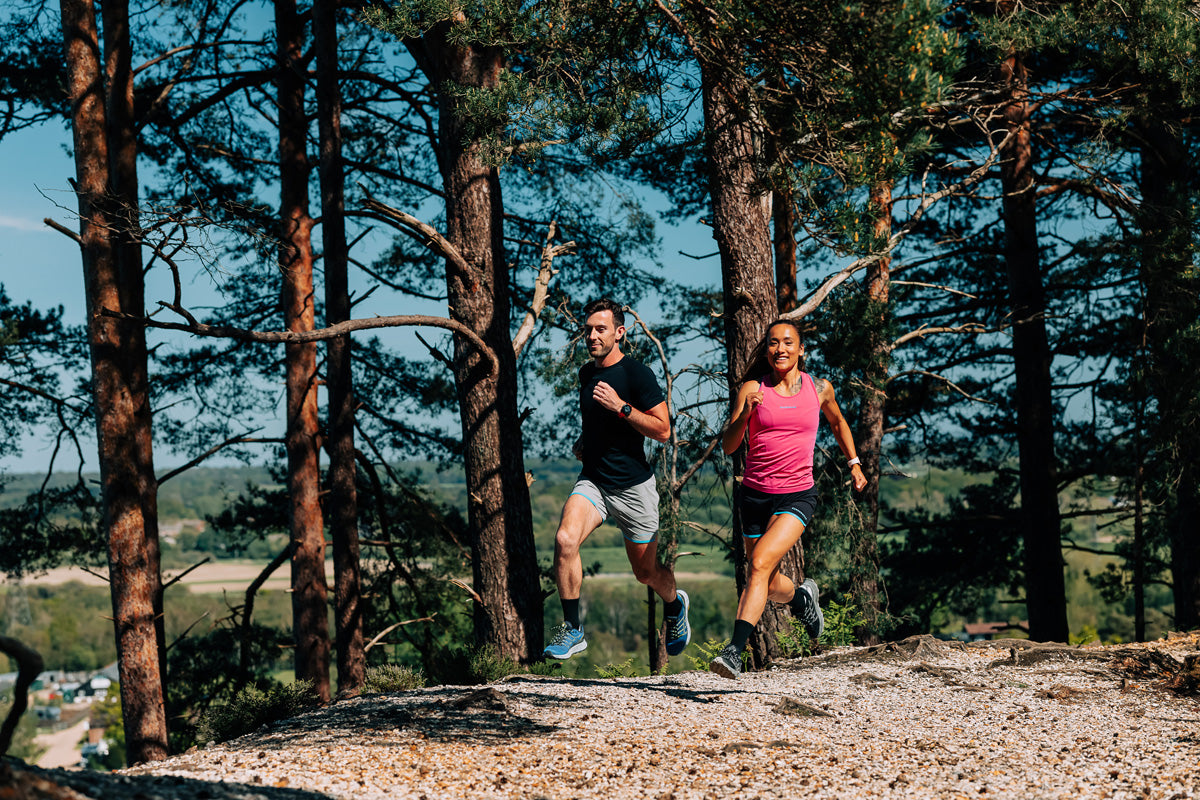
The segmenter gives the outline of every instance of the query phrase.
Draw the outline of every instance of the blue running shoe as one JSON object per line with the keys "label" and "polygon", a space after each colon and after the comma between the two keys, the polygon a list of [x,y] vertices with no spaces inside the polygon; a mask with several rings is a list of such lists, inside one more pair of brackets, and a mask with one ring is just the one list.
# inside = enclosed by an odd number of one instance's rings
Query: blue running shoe
{"label": "blue running shoe", "polygon": [[816,641],[824,631],[824,616],[819,604],[819,593],[817,583],[809,577],[796,589],[797,596],[803,596],[803,607],[799,616],[811,640]]}
{"label": "blue running shoe", "polygon": [[691,630],[688,615],[690,600],[688,594],[681,589],[677,589],[677,597],[683,606],[679,616],[667,616],[666,621],[666,651],[669,656],[679,655],[691,641]]}
{"label": "blue running shoe", "polygon": [[587,649],[587,643],[582,628],[576,629],[564,621],[554,632],[550,644],[544,650],[544,656],[562,660],[566,659]]}

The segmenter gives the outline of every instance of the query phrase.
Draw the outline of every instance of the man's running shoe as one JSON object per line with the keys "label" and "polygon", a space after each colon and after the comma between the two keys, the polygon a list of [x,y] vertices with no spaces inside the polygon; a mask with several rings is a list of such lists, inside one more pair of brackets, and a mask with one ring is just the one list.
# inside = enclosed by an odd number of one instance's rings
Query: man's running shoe
{"label": "man's running shoe", "polygon": [[799,617],[810,638],[815,642],[824,631],[824,620],[823,613],[819,605],[819,593],[817,583],[809,577],[796,589],[797,593],[803,597],[802,606]]}
{"label": "man's running shoe", "polygon": [[691,641],[691,630],[688,616],[690,600],[688,595],[685,591],[677,589],[677,597],[683,606],[678,616],[666,616],[666,651],[669,656],[679,655]]}
{"label": "man's running shoe", "polygon": [[729,679],[735,680],[739,678],[742,671],[741,653],[730,644],[724,647],[720,652],[710,663],[710,671]]}
{"label": "man's running shoe", "polygon": [[587,649],[587,643],[582,628],[575,628],[564,621],[554,632],[550,643],[544,650],[544,656],[559,659],[566,659]]}

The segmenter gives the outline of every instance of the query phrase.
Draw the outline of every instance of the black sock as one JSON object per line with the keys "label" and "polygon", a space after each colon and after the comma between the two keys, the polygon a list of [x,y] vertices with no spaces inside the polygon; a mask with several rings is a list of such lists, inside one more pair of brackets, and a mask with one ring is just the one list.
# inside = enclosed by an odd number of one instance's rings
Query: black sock
{"label": "black sock", "polygon": [[738,619],[735,623],[731,645],[740,653],[744,650],[749,639],[755,628],[754,624],[744,620]]}
{"label": "black sock", "polygon": [[797,617],[802,617],[810,604],[810,599],[806,592],[801,591],[800,587],[796,586],[793,598],[787,602],[787,604],[793,615]]}
{"label": "black sock", "polygon": [[581,629],[580,612],[580,602],[579,598],[571,599],[564,599],[560,598],[563,612],[564,620],[575,629]]}
{"label": "black sock", "polygon": [[677,617],[682,613],[683,607],[682,601],[677,592],[675,599],[669,602],[664,601],[664,612],[665,616]]}

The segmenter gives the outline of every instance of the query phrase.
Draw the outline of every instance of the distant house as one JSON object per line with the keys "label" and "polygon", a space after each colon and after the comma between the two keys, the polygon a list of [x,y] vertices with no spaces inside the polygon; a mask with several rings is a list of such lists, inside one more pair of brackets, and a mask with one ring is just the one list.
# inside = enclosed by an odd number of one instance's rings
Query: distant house
{"label": "distant house", "polygon": [[1028,620],[1015,623],[1003,622],[981,622],[965,624],[963,633],[959,638],[969,642],[973,641],[990,640],[1015,631],[1028,632]]}
{"label": "distant house", "polygon": [[106,698],[109,688],[113,685],[113,681],[107,677],[97,673],[79,685],[74,691],[75,702],[88,702]]}

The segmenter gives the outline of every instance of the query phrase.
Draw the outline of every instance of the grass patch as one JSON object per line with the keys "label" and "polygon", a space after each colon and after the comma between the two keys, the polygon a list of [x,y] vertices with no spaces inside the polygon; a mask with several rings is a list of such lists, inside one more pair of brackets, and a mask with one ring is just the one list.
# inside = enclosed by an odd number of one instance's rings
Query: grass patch
{"label": "grass patch", "polygon": [[199,723],[196,739],[202,743],[228,741],[252,732],[269,723],[290,718],[318,705],[312,681],[297,681],[292,683],[274,686],[265,692],[253,686],[242,689],[231,703],[214,706]]}

